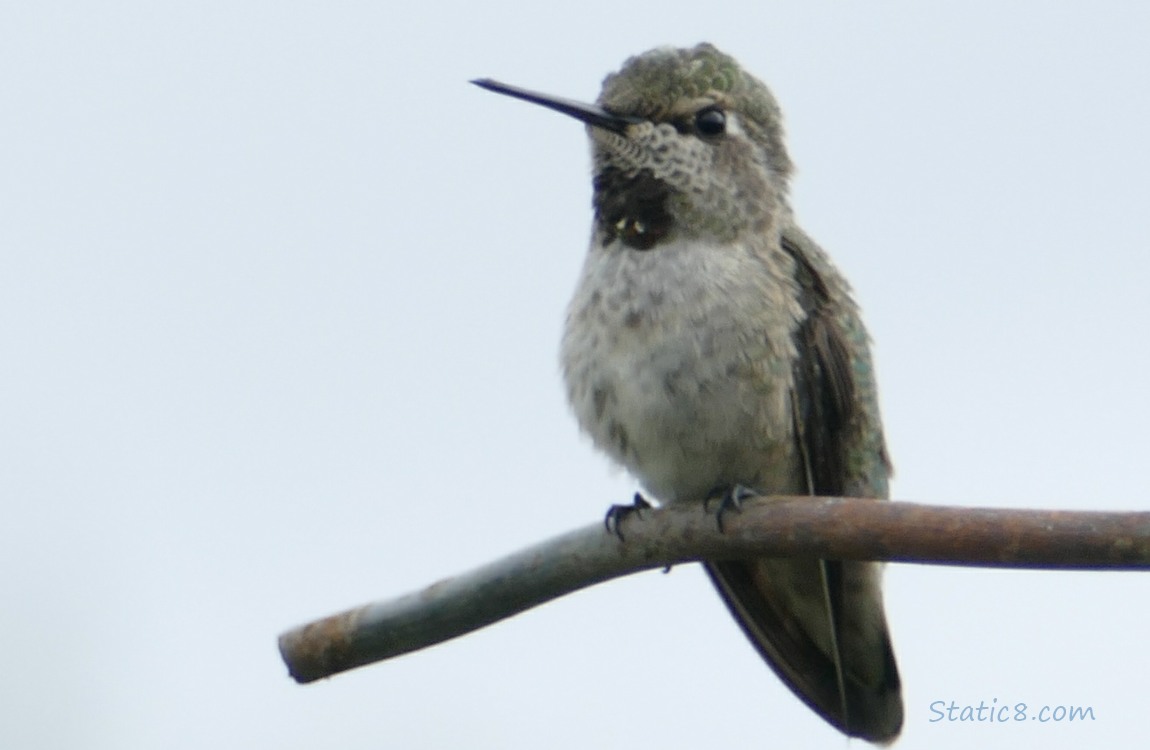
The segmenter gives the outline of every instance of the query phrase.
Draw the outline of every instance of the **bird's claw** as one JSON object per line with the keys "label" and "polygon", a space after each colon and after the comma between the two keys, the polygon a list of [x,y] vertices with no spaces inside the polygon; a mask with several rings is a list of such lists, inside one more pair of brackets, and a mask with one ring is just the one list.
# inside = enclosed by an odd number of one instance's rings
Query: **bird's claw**
{"label": "bird's claw", "polygon": [[630,515],[641,515],[642,510],[649,509],[653,506],[644,498],[641,493],[636,492],[630,505],[613,504],[608,510],[604,519],[604,524],[608,533],[614,533],[623,542],[624,538],[621,528],[622,521]]}
{"label": "bird's claw", "polygon": [[761,494],[743,485],[736,484],[730,487],[715,487],[704,499],[703,506],[705,512],[709,512],[709,506],[712,501],[718,501],[718,507],[716,513],[717,527],[721,534],[724,530],[723,523],[723,513],[733,510],[741,512],[743,501]]}

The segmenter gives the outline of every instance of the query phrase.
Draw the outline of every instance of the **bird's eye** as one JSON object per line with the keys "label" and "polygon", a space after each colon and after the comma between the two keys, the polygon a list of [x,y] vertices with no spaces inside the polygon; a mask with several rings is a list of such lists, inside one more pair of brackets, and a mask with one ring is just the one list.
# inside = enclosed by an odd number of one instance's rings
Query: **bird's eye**
{"label": "bird's eye", "polygon": [[721,135],[725,132],[726,122],[726,116],[722,109],[712,106],[703,109],[696,113],[695,118],[695,125],[696,129],[701,135],[708,136],[716,136]]}

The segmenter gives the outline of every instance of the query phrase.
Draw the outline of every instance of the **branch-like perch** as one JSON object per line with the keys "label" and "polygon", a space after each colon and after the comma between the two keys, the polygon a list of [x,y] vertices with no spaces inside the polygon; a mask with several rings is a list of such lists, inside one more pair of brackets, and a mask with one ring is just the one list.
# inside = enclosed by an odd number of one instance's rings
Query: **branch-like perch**
{"label": "branch-like perch", "polygon": [[645,510],[624,520],[625,542],[608,533],[600,523],[557,537],[508,557],[393,600],[365,605],[288,631],[279,638],[280,651],[292,677],[301,684],[448,640],[584,587],[635,572],[689,561],[757,557],[803,557],[1047,569],[1145,569],[1150,567],[1150,512],[1116,513],[946,507],[846,498],[777,497],[746,500],[742,511],[724,514],[724,532],[718,531],[714,516],[691,504]]}

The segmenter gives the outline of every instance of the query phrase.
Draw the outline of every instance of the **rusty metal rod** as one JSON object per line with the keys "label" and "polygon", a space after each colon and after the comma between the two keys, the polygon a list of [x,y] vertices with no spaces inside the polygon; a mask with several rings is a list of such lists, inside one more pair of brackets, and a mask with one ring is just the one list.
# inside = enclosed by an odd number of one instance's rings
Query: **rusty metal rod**
{"label": "rusty metal rod", "polygon": [[451,639],[582,588],[631,573],[691,561],[766,556],[866,560],[1015,568],[1136,570],[1150,568],[1150,512],[1099,512],[951,507],[847,498],[772,497],[746,500],[741,512],[726,512],[720,533],[714,516],[691,504],[646,510],[623,521],[624,541],[605,531],[602,523],[573,531],[478,568],[392,600],[364,605],[285,632],[279,638],[280,651],[292,677],[302,684]]}

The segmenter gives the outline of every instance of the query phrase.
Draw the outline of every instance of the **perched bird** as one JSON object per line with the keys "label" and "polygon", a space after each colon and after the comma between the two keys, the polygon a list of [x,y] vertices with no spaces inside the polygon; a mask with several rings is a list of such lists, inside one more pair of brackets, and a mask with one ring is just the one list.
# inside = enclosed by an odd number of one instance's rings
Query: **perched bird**
{"label": "perched bird", "polygon": [[[734,503],[747,494],[802,494],[886,498],[891,467],[884,446],[868,339],[847,283],[823,251],[795,223],[787,194],[792,165],[785,147],[779,107],[767,87],[712,45],[684,49],[659,48],[632,58],[605,79],[597,105],[577,103],[482,79],[477,85],[555,109],[587,123],[593,154],[594,220],[590,247],[569,309],[560,353],[568,397],[580,424],[598,447],[636,476],[646,491],[663,503]],[[707,562],[705,567],[723,599],[763,658],[800,699],[844,733],[879,743],[897,737],[904,719],[899,678],[885,619],[877,564],[844,561],[764,558]]]}

